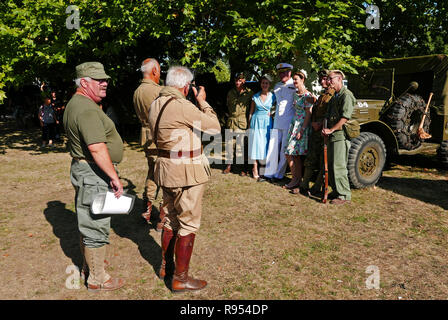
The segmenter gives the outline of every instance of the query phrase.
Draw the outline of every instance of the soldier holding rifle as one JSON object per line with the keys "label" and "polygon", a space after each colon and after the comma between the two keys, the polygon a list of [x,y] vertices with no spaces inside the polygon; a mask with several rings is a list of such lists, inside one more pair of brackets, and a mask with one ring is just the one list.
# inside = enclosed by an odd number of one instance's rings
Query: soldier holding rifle
{"label": "soldier holding rifle", "polygon": [[348,154],[350,147],[350,143],[345,134],[343,127],[346,122],[351,118],[354,108],[356,100],[352,92],[343,85],[343,80],[345,76],[341,70],[331,70],[328,75],[327,80],[328,87],[335,90],[334,96],[329,102],[326,117],[328,120],[328,128],[322,129],[322,135],[329,138],[328,150],[329,170],[329,180],[332,191],[329,196],[331,204],[345,204],[351,202],[351,194],[347,168]]}

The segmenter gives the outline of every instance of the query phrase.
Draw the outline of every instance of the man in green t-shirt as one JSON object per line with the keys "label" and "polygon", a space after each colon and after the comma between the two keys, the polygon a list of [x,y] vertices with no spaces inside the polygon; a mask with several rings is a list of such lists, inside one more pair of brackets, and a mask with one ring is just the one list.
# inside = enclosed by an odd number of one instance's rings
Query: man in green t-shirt
{"label": "man in green t-shirt", "polygon": [[352,92],[343,85],[343,80],[345,77],[342,71],[338,70],[331,70],[327,77],[327,81],[328,87],[335,90],[334,97],[328,102],[326,118],[328,119],[327,128],[322,129],[322,135],[329,137],[328,153],[329,171],[329,182],[333,192],[328,196],[334,199],[329,202],[332,204],[343,204],[351,202],[351,194],[347,168],[348,154],[350,147],[350,142],[346,137],[343,128],[344,124],[351,118],[354,108],[356,100]]}
{"label": "man in green t-shirt", "polygon": [[98,193],[108,192],[108,187],[111,187],[116,197],[120,197],[123,192],[123,187],[115,167],[123,158],[123,142],[115,127],[114,123],[102,110],[98,104],[106,95],[109,76],[105,73],[103,65],[98,62],[87,62],[76,66],[76,80],[77,90],[68,103],[63,118],[64,128],[68,138],[68,148],[72,159],[70,172],[71,180],[76,192],[75,201],[78,224],[81,238],[81,250],[84,257],[83,274],[87,277],[88,271],[87,286],[90,291],[106,291],[118,289],[124,285],[124,280],[119,278],[113,278],[105,272],[105,267],[108,263],[106,253],[109,244],[110,216],[95,216],[90,213],[90,206]]}

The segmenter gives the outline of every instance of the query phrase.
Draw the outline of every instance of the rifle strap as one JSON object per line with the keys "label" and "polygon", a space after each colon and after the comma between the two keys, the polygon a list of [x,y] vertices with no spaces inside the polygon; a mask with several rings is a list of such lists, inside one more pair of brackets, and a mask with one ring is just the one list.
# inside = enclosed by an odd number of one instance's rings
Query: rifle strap
{"label": "rifle strap", "polygon": [[154,132],[155,137],[154,138],[154,142],[156,146],[157,149],[159,149],[158,144],[158,133],[160,120],[163,113],[168,104],[174,99],[176,98],[172,97],[171,98],[167,100],[160,110],[156,122]]}

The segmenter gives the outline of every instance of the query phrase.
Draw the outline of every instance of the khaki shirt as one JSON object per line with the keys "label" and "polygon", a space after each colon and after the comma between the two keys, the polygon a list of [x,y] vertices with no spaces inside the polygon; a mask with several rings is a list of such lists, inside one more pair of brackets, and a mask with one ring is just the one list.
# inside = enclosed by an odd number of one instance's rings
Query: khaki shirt
{"label": "khaki shirt", "polygon": [[139,87],[135,90],[133,98],[133,102],[136,113],[142,125],[140,139],[140,144],[148,149],[155,149],[155,144],[148,140],[149,124],[148,118],[149,110],[151,104],[159,95],[160,91],[162,87],[149,79],[142,79]]}
{"label": "khaki shirt", "polygon": [[[154,129],[160,111],[162,107],[171,97],[176,97],[166,107],[160,119],[157,140],[157,145],[158,149],[170,151],[193,151],[201,149],[201,131],[212,135],[220,133],[221,128],[216,114],[207,102],[202,102],[199,109],[189,101],[176,89],[172,87],[163,87],[158,98],[152,103],[149,113],[150,140],[154,141],[155,135]],[[197,185],[208,181],[209,176],[204,165],[203,161],[208,162],[204,155],[202,154],[193,158],[172,159],[163,157],[158,157],[155,164],[155,181],[158,185],[171,188]]]}
{"label": "khaki shirt", "polygon": [[243,130],[247,129],[247,112],[249,109],[251,101],[253,94],[249,88],[245,88],[240,94],[236,89],[237,88],[233,88],[228,92],[227,99],[227,105],[229,116],[227,123],[227,127],[232,130],[239,129]]}
{"label": "khaki shirt", "polygon": [[[327,109],[327,113],[326,118],[328,118],[328,128],[332,128],[342,117],[350,120],[355,106],[356,100],[352,92],[344,86],[343,86],[340,91],[334,94],[334,95],[328,103]],[[333,132],[330,136],[330,142],[343,140],[347,138],[345,138],[344,130],[340,129]]]}

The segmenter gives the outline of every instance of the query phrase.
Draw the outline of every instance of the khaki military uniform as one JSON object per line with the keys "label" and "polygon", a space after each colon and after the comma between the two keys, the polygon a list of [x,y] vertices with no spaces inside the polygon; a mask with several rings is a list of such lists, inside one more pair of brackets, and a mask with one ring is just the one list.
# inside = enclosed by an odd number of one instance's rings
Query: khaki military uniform
{"label": "khaki military uniform", "polygon": [[[350,141],[347,139],[343,129],[339,129],[332,133],[329,137],[328,153],[329,173],[329,182],[333,192],[337,195],[338,198],[345,200],[351,200],[351,194],[347,167],[349,148],[350,150]],[[354,108],[356,100],[352,92],[343,86],[339,92],[335,94],[328,104],[327,114],[326,117],[328,120],[328,128],[332,128],[342,117],[347,119],[351,118]]]}
{"label": "khaki military uniform", "polygon": [[[309,151],[304,162],[305,172],[300,187],[306,190],[309,188],[309,183],[315,170],[319,171],[314,185],[312,191],[317,192],[321,190],[323,179],[323,149],[324,139],[321,133],[321,129],[316,130],[311,126],[312,131],[309,140]],[[311,123],[315,122],[322,123],[325,118],[327,111],[327,105],[334,94],[334,89],[329,89],[320,96],[313,107],[311,118]]]}
{"label": "khaki military uniform", "polygon": [[[152,103],[149,114],[150,139],[154,141],[157,133],[157,145],[159,152],[155,165],[155,182],[163,188],[163,208],[167,215],[164,227],[176,231],[182,236],[197,232],[200,226],[202,207],[202,197],[204,192],[205,184],[209,180],[210,172],[207,158],[202,154],[201,145],[201,131],[212,135],[220,132],[221,128],[216,114],[208,103],[204,101],[197,107],[186,99],[178,90],[172,87],[165,87],[160,91],[160,96]],[[162,107],[171,97],[175,97],[167,106],[160,119],[158,133],[155,132],[155,127],[159,113]]]}
{"label": "khaki military uniform", "polygon": [[136,113],[142,125],[140,138],[140,142],[143,147],[148,163],[148,172],[145,184],[145,189],[143,197],[148,201],[154,202],[157,188],[157,186],[154,180],[154,167],[157,156],[157,152],[155,144],[149,139],[149,123],[148,118],[150,105],[158,97],[162,87],[157,84],[153,81],[149,79],[143,79],[141,83],[134,93],[133,102]]}
{"label": "khaki military uniform", "polygon": [[237,163],[243,162],[246,164],[245,150],[247,150],[244,137],[248,126],[247,115],[250,105],[253,93],[249,88],[244,88],[240,94],[234,87],[228,92],[226,105],[228,109],[229,115],[227,122],[227,128],[229,131],[230,136],[226,137],[226,163],[231,165],[236,154],[237,159]]}

